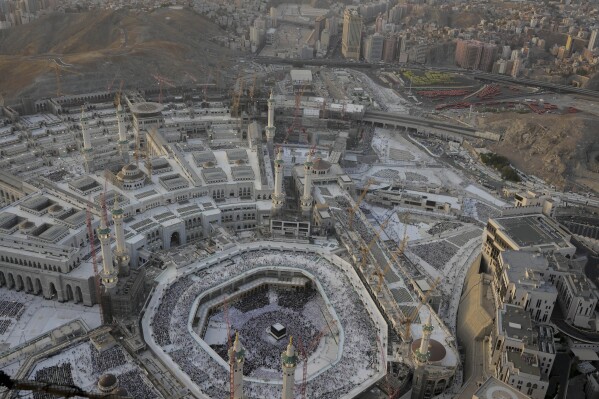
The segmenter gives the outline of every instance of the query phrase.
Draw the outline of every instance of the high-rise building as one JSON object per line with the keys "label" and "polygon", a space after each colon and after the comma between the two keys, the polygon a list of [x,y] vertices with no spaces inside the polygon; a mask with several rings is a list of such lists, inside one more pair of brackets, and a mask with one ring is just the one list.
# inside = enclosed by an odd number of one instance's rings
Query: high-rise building
{"label": "high-rise building", "polygon": [[342,53],[345,58],[359,60],[360,56],[362,25],[362,18],[356,8],[345,8],[342,37]]}
{"label": "high-rise building", "polygon": [[481,55],[481,59],[479,65],[477,69],[482,71],[489,72],[492,68],[494,62],[497,55],[498,50],[496,45],[492,44],[485,44]]}
{"label": "high-rise building", "polygon": [[478,69],[480,62],[483,50],[483,43],[478,41],[470,40],[458,40],[456,48],[455,59],[456,65],[468,69]]}
{"label": "high-rise building", "polygon": [[383,42],[382,59],[383,61],[389,63],[394,62],[397,58],[398,37],[395,35],[391,35],[384,38]]}
{"label": "high-rise building", "polygon": [[325,28],[322,32],[321,35],[321,51],[325,52],[328,50],[330,43],[330,35],[329,30]]}
{"label": "high-rise building", "polygon": [[336,17],[332,16],[326,19],[325,28],[328,29],[330,36],[334,36],[338,34],[338,21]]}
{"label": "high-rise building", "polygon": [[482,42],[473,40],[458,40],[455,55],[455,61],[457,65],[463,68],[487,71],[491,71],[498,51],[497,46],[493,44],[483,44]]}
{"label": "high-rise building", "polygon": [[324,29],[325,29],[326,25],[326,17],[324,16],[320,16],[315,19],[314,28],[314,39],[315,41],[320,40],[321,34]]}
{"label": "high-rise building", "polygon": [[588,46],[588,50],[592,50],[591,51],[596,47],[597,43],[597,38],[599,33],[599,29],[594,29],[591,33]]}
{"label": "high-rise building", "polygon": [[384,37],[378,33],[374,33],[376,34],[371,35],[365,40],[364,47],[364,59],[368,62],[377,62],[381,60],[382,56]]}
{"label": "high-rise building", "polygon": [[572,35],[568,35],[568,36],[565,47],[566,51],[570,52],[572,49],[573,39]]}

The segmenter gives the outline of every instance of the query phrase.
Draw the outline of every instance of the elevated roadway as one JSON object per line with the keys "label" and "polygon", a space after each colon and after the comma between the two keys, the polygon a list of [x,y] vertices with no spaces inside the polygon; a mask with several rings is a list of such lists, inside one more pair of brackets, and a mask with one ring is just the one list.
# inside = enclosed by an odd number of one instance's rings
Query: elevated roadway
{"label": "elevated roadway", "polygon": [[461,141],[464,137],[467,137],[499,141],[502,136],[496,133],[480,131],[467,126],[455,124],[414,116],[399,114],[377,111],[366,111],[362,119],[363,122],[384,127],[406,127],[424,133],[428,133],[445,137],[451,137]]}
{"label": "elevated roadway", "polygon": [[[542,88],[561,93],[567,93],[583,95],[596,98],[599,98],[599,91],[571,86],[567,85],[541,81],[525,78],[515,78],[508,75],[502,75],[462,69],[455,67],[434,67],[411,64],[402,66],[407,69],[457,73],[468,75],[476,79],[528,86]],[[285,59],[274,57],[263,57],[259,56],[254,58],[255,62],[263,64],[290,64],[297,67],[308,66],[321,66],[336,67],[357,68],[378,69],[382,68],[389,69],[399,68],[396,64],[357,62],[340,59],[313,59],[309,60],[293,59]]]}

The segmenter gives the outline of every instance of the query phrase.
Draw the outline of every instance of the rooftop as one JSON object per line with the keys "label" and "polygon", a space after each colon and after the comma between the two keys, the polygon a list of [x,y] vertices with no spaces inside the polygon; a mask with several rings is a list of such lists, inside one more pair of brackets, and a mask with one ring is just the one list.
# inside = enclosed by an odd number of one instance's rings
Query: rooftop
{"label": "rooftop", "polygon": [[528,396],[520,392],[511,386],[499,380],[494,377],[489,377],[478,389],[473,395],[473,399],[496,399],[500,398],[519,399],[528,399]]}
{"label": "rooftop", "polygon": [[526,247],[536,246],[542,249],[548,249],[556,247],[561,248],[565,248],[571,246],[568,235],[547,217],[541,214],[535,214],[533,215],[523,215],[504,217],[500,217],[492,219],[503,231],[508,236],[521,248]]}

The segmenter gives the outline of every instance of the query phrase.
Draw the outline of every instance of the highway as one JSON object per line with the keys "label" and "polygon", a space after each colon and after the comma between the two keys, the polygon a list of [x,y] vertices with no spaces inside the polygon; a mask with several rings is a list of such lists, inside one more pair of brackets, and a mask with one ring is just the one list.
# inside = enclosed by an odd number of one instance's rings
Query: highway
{"label": "highway", "polygon": [[252,61],[263,64],[291,64],[297,67],[306,66],[320,66],[377,69],[384,68],[386,69],[401,68],[417,70],[427,70],[443,72],[459,73],[471,76],[476,79],[544,88],[561,93],[568,93],[584,95],[596,98],[599,98],[599,91],[589,89],[579,88],[572,86],[541,81],[525,78],[514,78],[508,75],[493,74],[480,71],[467,70],[456,67],[435,67],[420,65],[406,65],[379,63],[374,64],[363,62],[357,62],[338,59],[313,59],[309,60],[293,59],[285,59],[274,57],[263,57],[257,56]]}
{"label": "highway", "polygon": [[472,128],[466,126],[455,124],[414,116],[377,111],[366,111],[362,119],[363,122],[377,123],[379,124],[406,127],[416,129],[422,132],[427,132],[432,134],[453,135],[491,139],[489,140],[500,141],[500,134],[484,133]]}

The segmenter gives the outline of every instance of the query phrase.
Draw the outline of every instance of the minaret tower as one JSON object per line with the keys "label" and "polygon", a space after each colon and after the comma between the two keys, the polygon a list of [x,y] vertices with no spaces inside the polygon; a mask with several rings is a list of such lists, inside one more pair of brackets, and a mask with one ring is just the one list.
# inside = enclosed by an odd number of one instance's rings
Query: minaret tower
{"label": "minaret tower", "polygon": [[303,216],[309,216],[312,206],[313,202],[312,194],[311,196],[312,186],[311,181],[313,165],[312,160],[312,151],[311,149],[304,164],[304,174],[305,174],[303,195],[301,198],[301,208]]}
{"label": "minaret tower", "polygon": [[92,154],[92,149],[91,138],[90,133],[88,128],[87,130],[87,121],[84,122],[83,119],[84,110],[82,106],[82,109],[80,121],[80,125],[82,130],[83,142],[83,150],[82,150],[84,158],[85,164],[85,169],[87,173],[91,172]]}
{"label": "minaret tower", "polygon": [[275,185],[274,192],[272,196],[272,202],[273,210],[275,213],[279,211],[283,208],[285,201],[285,195],[283,191],[283,174],[284,162],[282,156],[284,151],[279,146],[276,160],[274,161],[275,177]]}
{"label": "minaret tower", "polygon": [[101,249],[103,261],[103,267],[100,273],[100,277],[103,284],[108,291],[116,286],[118,279],[116,272],[113,265],[112,254],[110,242],[110,235],[111,231],[107,224],[105,217],[102,217],[100,226],[97,231],[97,234],[101,244]]}
{"label": "minaret tower", "polygon": [[245,351],[241,343],[240,343],[238,334],[237,332],[233,346],[229,349],[228,353],[229,357],[229,364],[233,370],[233,388],[234,392],[232,397],[235,399],[244,399],[243,390],[243,367],[245,359]]}
{"label": "minaret tower", "polygon": [[118,101],[117,110],[117,117],[119,140],[118,139],[119,150],[125,164],[129,163],[129,151],[128,153],[129,148],[126,129],[124,118],[124,111],[122,106],[120,102],[120,96],[117,101]]}
{"label": "minaret tower", "polygon": [[268,121],[266,129],[266,133],[267,143],[270,155],[272,156],[273,152],[273,143],[276,129],[274,125],[275,99],[271,90],[270,96],[268,100]]}
{"label": "minaret tower", "polygon": [[283,377],[283,386],[282,399],[294,399],[295,370],[296,370],[298,359],[297,353],[292,343],[292,337],[290,337],[289,343],[286,349],[281,356],[282,361]]}
{"label": "minaret tower", "polygon": [[421,339],[420,346],[415,352],[415,357],[418,364],[424,364],[428,362],[430,355],[429,347],[430,341],[430,337],[434,328],[432,324],[431,315],[430,312],[426,323],[422,325],[423,335]]}
{"label": "minaret tower", "polygon": [[125,246],[125,238],[123,222],[124,216],[124,212],[117,199],[111,212],[115,227],[116,243],[116,249],[114,252],[116,263],[118,267],[117,274],[125,275],[129,275],[130,257]]}

